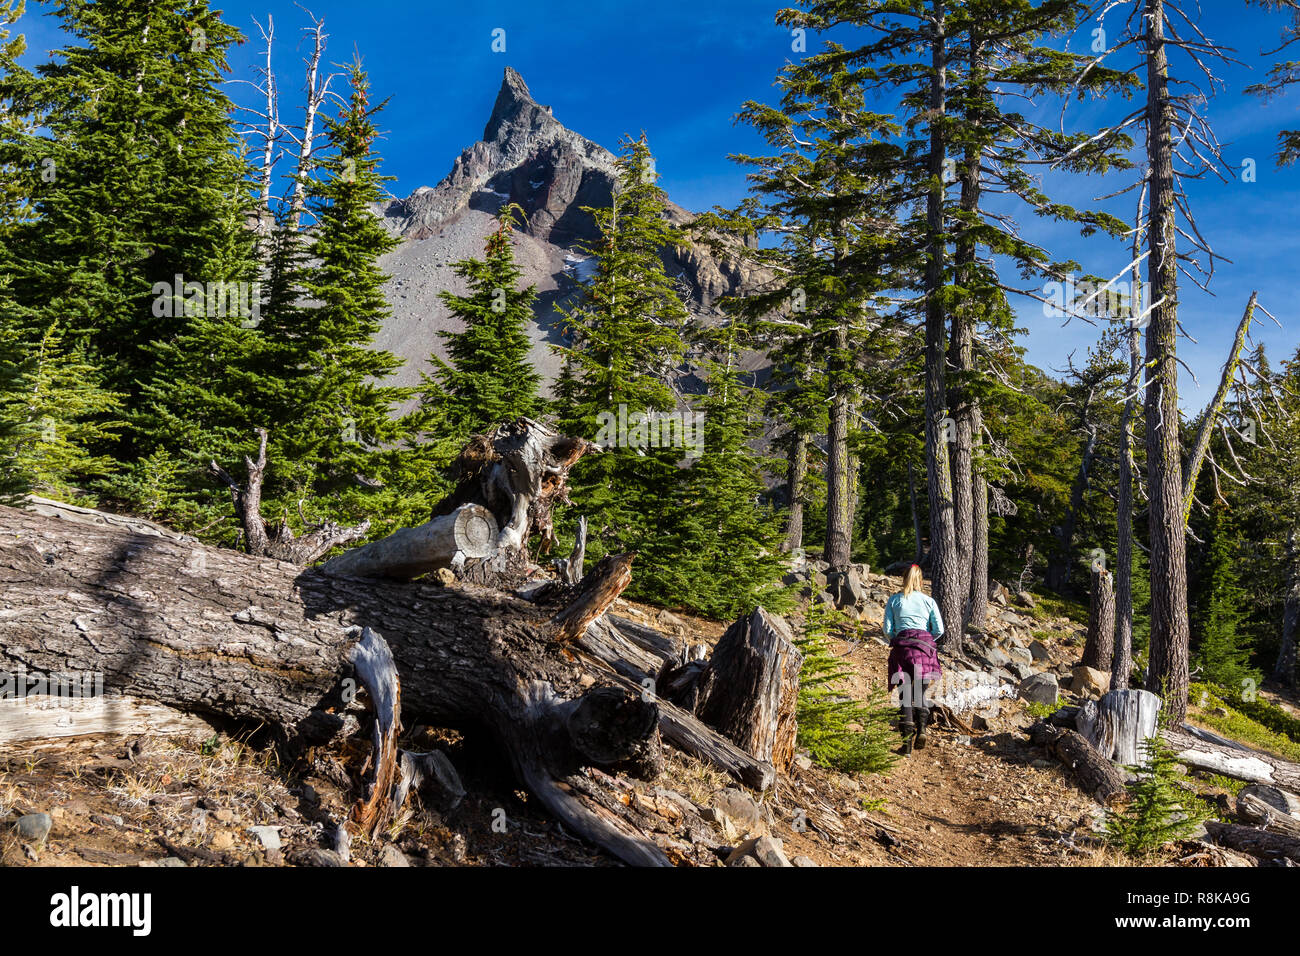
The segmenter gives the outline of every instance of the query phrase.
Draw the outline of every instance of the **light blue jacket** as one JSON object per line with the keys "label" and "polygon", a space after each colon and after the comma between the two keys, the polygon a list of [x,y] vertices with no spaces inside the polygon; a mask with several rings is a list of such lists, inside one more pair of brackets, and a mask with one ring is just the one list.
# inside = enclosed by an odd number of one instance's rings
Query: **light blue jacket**
{"label": "light blue jacket", "polygon": [[914,629],[927,631],[937,640],[945,631],[939,607],[933,599],[920,591],[915,591],[910,595],[905,597],[901,592],[890,598],[886,606],[882,628],[885,637],[891,640],[903,630]]}

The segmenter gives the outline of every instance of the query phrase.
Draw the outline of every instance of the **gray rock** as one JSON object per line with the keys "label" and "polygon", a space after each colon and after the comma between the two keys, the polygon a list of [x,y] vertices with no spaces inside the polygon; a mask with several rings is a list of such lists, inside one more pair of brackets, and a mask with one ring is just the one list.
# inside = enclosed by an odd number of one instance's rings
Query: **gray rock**
{"label": "gray rock", "polygon": [[17,835],[24,841],[36,843],[44,843],[51,831],[53,821],[51,815],[41,812],[20,816],[15,824]]}
{"label": "gray rock", "polygon": [[1049,660],[1051,656],[1050,650],[1040,640],[1035,640],[1030,645],[1029,649],[1035,662],[1039,662]]}
{"label": "gray rock", "polygon": [[726,866],[733,867],[762,867],[762,864],[754,857],[748,854],[744,854],[735,858],[735,862],[728,862]]}
{"label": "gray rock", "polygon": [[1006,668],[1013,673],[1018,680],[1023,680],[1031,676],[1035,673],[1034,669],[1029,665],[1018,661],[1014,661]]}
{"label": "gray rock", "polygon": [[1018,591],[1015,596],[1016,602],[1022,606],[1031,609],[1036,608],[1036,601],[1030,593],[1025,591]]}
{"label": "gray rock", "polygon": [[831,596],[833,602],[837,608],[847,608],[854,607],[866,602],[866,590],[861,579],[853,568],[840,572],[834,572],[827,575],[827,591]]}
{"label": "gray rock", "polygon": [[986,663],[992,667],[999,668],[1005,667],[1010,663],[1012,659],[1008,654],[998,647],[994,646],[983,651],[983,656]]}
{"label": "gray rock", "polygon": [[158,862],[158,867],[177,868],[187,868],[188,864],[183,860],[174,856],[169,856]]}
{"label": "gray rock", "polygon": [[758,804],[746,794],[738,789],[728,787],[713,795],[711,802],[713,808],[722,812],[742,833],[756,830],[762,825],[763,819],[762,811]]}
{"label": "gray rock", "polygon": [[1046,704],[1056,704],[1059,696],[1059,685],[1055,676],[1047,673],[1039,673],[1023,680],[1018,687],[1018,696],[1027,701]]}
{"label": "gray rock", "polygon": [[292,859],[298,866],[317,867],[343,867],[348,865],[336,851],[317,848],[304,848],[290,855]]}
{"label": "gray rock", "polygon": [[793,865],[786,857],[783,851],[783,845],[781,841],[770,836],[764,836],[755,841],[752,853],[766,867],[789,867]]}
{"label": "gray rock", "polygon": [[819,865],[807,856],[800,855],[793,858],[791,862],[794,867],[818,867]]}
{"label": "gray rock", "polygon": [[379,865],[385,867],[409,867],[410,863],[406,856],[395,846],[391,844],[386,844],[379,853]]}
{"label": "gray rock", "polygon": [[1032,665],[1034,661],[1034,656],[1028,649],[1021,646],[1013,646],[1008,649],[1007,653],[1011,661],[1028,665]]}
{"label": "gray rock", "polygon": [[267,851],[279,851],[282,846],[279,834],[279,826],[272,826],[260,825],[247,828],[247,832],[255,836]]}

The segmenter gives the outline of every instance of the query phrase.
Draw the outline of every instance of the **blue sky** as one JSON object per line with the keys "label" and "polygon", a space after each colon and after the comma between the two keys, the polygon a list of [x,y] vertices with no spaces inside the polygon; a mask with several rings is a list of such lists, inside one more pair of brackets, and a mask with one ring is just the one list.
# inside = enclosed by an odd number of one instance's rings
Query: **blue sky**
{"label": "blue sky", "polygon": [[[771,22],[778,5],[761,0],[557,3],[546,0],[474,3],[310,0],[305,5],[326,22],[332,62],[349,60],[355,47],[365,59],[376,96],[392,98],[383,116],[385,171],[398,178],[389,188],[399,196],[443,178],[457,154],[481,136],[506,64],[520,71],[538,101],[552,106],[559,121],[612,149],[624,133],[647,131],[664,187],[678,204],[696,210],[736,202],[745,193],[744,173],[726,158],[730,152],[762,150],[759,138],[731,121],[745,99],[774,100],[773,77],[792,53],[790,35]],[[1228,66],[1220,72],[1226,84],[1207,109],[1232,164],[1257,160],[1257,182],[1195,183],[1190,189],[1202,230],[1232,263],[1220,265],[1209,296],[1190,286],[1183,291],[1182,320],[1198,343],[1183,342],[1179,352],[1201,382],[1200,390],[1183,375],[1184,407],[1193,411],[1207,401],[1248,295],[1254,288],[1283,325],[1258,328],[1275,362],[1291,355],[1300,343],[1300,310],[1294,285],[1300,259],[1300,167],[1277,169],[1272,159],[1277,130],[1300,125],[1300,94],[1266,104],[1240,92],[1267,72],[1260,53],[1276,46],[1284,19],[1249,8],[1239,0],[1205,0],[1198,26],[1254,68]],[[295,94],[302,83],[304,13],[288,0],[232,0],[222,6],[227,20],[255,39],[252,17],[275,16],[284,111],[298,110]],[[1082,322],[1046,318],[1036,302],[1021,308],[1030,360],[1044,368],[1061,367],[1072,350],[1079,362],[1098,331]],[[1059,257],[1076,259],[1090,272],[1111,277],[1126,261],[1124,250],[1106,238],[1080,239],[1067,228],[1021,217],[1026,233]],[[36,2],[22,24],[34,62],[61,43],[53,19],[40,15],[52,5]],[[1058,198],[1080,205],[1119,186],[1113,180],[1047,182]],[[232,77],[250,79],[261,41],[252,39],[232,55]],[[1115,117],[1122,104],[1071,108],[1066,121],[1101,123]],[[493,52],[493,30],[505,29],[505,53]],[[1127,198],[1108,207],[1127,219],[1133,205]],[[247,87],[230,87],[237,102],[254,95]],[[1071,40],[1072,49],[1086,50],[1087,34]],[[1044,103],[1043,114],[1055,116],[1060,107]]]}

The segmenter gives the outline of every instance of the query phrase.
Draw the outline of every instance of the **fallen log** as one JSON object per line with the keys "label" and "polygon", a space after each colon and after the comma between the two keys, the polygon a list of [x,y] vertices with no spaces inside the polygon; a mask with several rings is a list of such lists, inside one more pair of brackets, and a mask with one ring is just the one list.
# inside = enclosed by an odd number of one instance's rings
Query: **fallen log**
{"label": "fallen log", "polygon": [[1300,798],[1275,788],[1253,784],[1244,788],[1237,794],[1236,807],[1237,815],[1244,823],[1300,838]]}
{"label": "fallen log", "polygon": [[1029,737],[1035,745],[1046,748],[1071,771],[1071,776],[1082,791],[1104,806],[1114,806],[1127,798],[1126,779],[1122,771],[1096,749],[1078,732],[1039,721],[1030,728]]}
{"label": "fallen log", "polygon": [[1256,750],[1202,728],[1186,724],[1180,727],[1166,729],[1161,734],[1173,749],[1176,759],[1191,767],[1250,782],[1274,786],[1293,792],[1300,791],[1300,765],[1261,751]]}
{"label": "fallen log", "polygon": [[[656,745],[657,705],[637,694],[594,687],[580,665],[555,651],[545,610],[503,593],[332,576],[282,562],[109,527],[85,526],[0,506],[0,654],[10,667],[49,674],[102,672],[105,694],[135,697],[218,720],[259,723],[274,730],[288,754],[327,740],[344,728],[349,682],[359,678],[357,649],[367,629],[386,640],[399,681],[401,714],[455,727],[470,722],[487,728],[505,752],[522,784],[572,830],[630,864],[665,865],[668,859],[650,839],[583,792],[580,769],[620,757],[639,760]],[[583,708],[582,728],[598,724],[619,730],[591,753],[590,733],[575,733],[569,719]],[[395,777],[375,773],[364,800],[391,790]],[[386,746],[392,722],[380,725],[381,759],[395,756]],[[371,701],[373,711],[385,711],[383,699]]]}
{"label": "fallen log", "polygon": [[636,626],[624,627],[631,623],[608,617],[591,623],[576,645],[609,670],[610,678],[629,690],[655,700],[659,713],[659,727],[664,741],[730,775],[739,782],[760,792],[770,789],[776,781],[776,771],[770,762],[756,758],[682,708],[658,695],[655,677],[666,658],[658,655],[663,651],[643,636],[637,641],[628,636],[637,633]]}
{"label": "fallen log", "polygon": [[467,504],[415,528],[401,529],[381,539],[343,553],[327,561],[321,568],[326,574],[406,580],[443,568],[450,568],[468,559],[488,557],[493,553],[498,535],[496,520],[486,508],[475,504]]}
{"label": "fallen log", "polygon": [[1300,838],[1245,826],[1210,820],[1205,823],[1207,833],[1214,842],[1221,846],[1253,855],[1262,859],[1286,859],[1300,863]]}

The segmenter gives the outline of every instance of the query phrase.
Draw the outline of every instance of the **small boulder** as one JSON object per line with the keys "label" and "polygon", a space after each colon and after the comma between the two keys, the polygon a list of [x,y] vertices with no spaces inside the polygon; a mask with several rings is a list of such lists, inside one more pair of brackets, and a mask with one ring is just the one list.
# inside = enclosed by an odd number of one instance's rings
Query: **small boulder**
{"label": "small boulder", "polygon": [[1048,673],[1039,673],[1021,681],[1018,688],[1018,694],[1021,699],[1031,702],[1053,705],[1057,703],[1059,695],[1059,685],[1055,676]]}
{"label": "small boulder", "polygon": [[1072,668],[1072,677],[1071,690],[1080,696],[1099,698],[1108,692],[1110,683],[1110,673],[1081,665]]}
{"label": "small boulder", "polygon": [[1035,640],[1030,644],[1029,648],[1033,661],[1037,662],[1049,660],[1051,656],[1050,651],[1041,641]]}
{"label": "small boulder", "polygon": [[820,865],[805,855],[800,855],[792,858],[791,863],[793,867],[817,867]]}
{"label": "small boulder", "polygon": [[1006,652],[1011,661],[1028,665],[1032,665],[1034,661],[1034,656],[1030,651],[1022,646],[1011,646]]}
{"label": "small boulder", "polygon": [[1018,604],[1028,609],[1033,609],[1037,606],[1035,600],[1029,592],[1021,590],[1016,593],[1015,599]]}
{"label": "small boulder", "polygon": [[378,861],[380,866],[387,867],[409,867],[410,863],[406,856],[395,846],[391,844],[386,844],[380,852]]}
{"label": "small boulder", "polygon": [[14,825],[19,838],[27,842],[43,844],[48,837],[52,828],[53,820],[49,814],[39,812],[20,816]]}
{"label": "small boulder", "polygon": [[840,572],[833,572],[827,575],[827,591],[836,607],[841,609],[855,607],[865,602],[866,598],[866,592],[861,579],[851,567],[850,569]]}
{"label": "small boulder", "polygon": [[1024,680],[1031,676],[1035,673],[1033,667],[1020,661],[1013,661],[1007,665],[1007,669],[1019,680]]}

